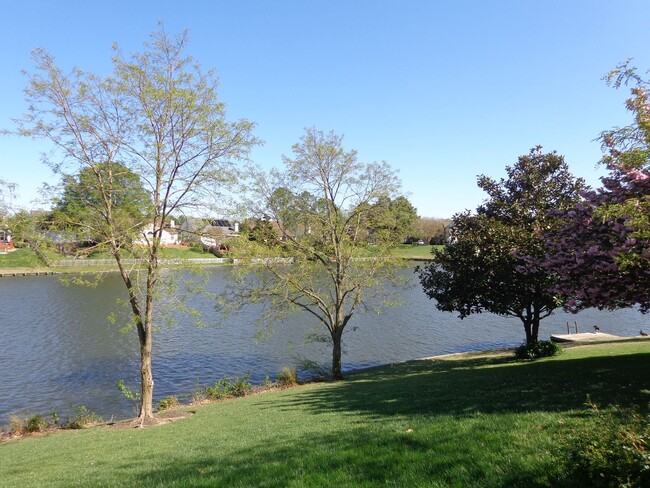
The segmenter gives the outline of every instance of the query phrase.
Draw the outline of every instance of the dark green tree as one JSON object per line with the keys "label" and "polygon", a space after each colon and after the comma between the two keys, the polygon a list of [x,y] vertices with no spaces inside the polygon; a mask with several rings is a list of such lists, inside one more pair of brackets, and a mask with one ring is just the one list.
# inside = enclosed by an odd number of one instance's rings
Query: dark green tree
{"label": "dark green tree", "polygon": [[137,233],[153,218],[153,208],[151,194],[145,189],[139,176],[121,163],[107,162],[82,168],[77,175],[64,175],[63,180],[63,190],[60,198],[56,200],[54,209],[53,222],[58,228],[73,232],[85,239],[96,243],[100,246],[107,246],[111,239],[115,238],[118,246],[122,248],[131,244]]}
{"label": "dark green tree", "polygon": [[549,212],[574,206],[584,185],[583,181],[572,176],[562,156],[555,153],[542,153],[541,147],[535,147],[528,155],[520,156],[516,165],[506,167],[507,179],[494,180],[484,175],[478,178],[478,186],[490,196],[473,214],[468,211],[454,216],[452,226],[452,243],[442,250],[434,251],[435,259],[432,264],[419,269],[419,278],[425,292],[431,299],[435,299],[437,308],[444,311],[457,312],[461,318],[485,311],[504,316],[517,317],[522,321],[526,336],[526,343],[530,345],[538,340],[540,321],[562,304],[560,298],[549,291],[554,283],[554,275],[543,268],[546,249],[541,233],[556,224]]}

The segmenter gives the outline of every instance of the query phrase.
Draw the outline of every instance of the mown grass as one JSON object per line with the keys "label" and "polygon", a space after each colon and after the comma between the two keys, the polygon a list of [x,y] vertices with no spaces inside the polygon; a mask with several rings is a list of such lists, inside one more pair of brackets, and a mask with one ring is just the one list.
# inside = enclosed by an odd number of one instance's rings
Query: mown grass
{"label": "mown grass", "polygon": [[437,249],[444,246],[419,245],[403,244],[394,248],[393,253],[396,257],[408,258],[413,259],[432,259],[432,250]]}
{"label": "mown grass", "polygon": [[0,268],[29,268],[43,266],[42,262],[31,248],[20,248],[6,254],[0,254]]}
{"label": "mown grass", "polygon": [[203,486],[326,486],[527,487],[572,486],[566,459],[557,442],[571,429],[583,427],[593,421],[585,404],[588,399],[601,405],[641,405],[648,402],[650,347],[649,342],[628,342],[569,349],[559,357],[530,363],[513,361],[509,355],[480,354],[410,362],[358,372],[343,382],[314,384],[196,407],[196,414],[170,424],[144,429],[119,430],[107,427],[60,433],[0,445],[0,486]]}
{"label": "mown grass", "polygon": [[[214,255],[197,247],[162,247],[160,250],[160,257],[163,259],[182,259],[205,258],[215,257]],[[87,257],[90,259],[113,259],[112,255],[109,252],[97,251],[92,253]]]}

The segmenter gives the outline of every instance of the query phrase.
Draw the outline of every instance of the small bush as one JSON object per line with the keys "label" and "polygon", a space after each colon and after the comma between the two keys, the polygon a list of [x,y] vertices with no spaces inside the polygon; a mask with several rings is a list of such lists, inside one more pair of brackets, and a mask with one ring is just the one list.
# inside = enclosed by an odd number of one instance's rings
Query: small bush
{"label": "small bush", "polygon": [[226,377],[223,378],[217,382],[213,387],[207,386],[199,392],[201,396],[212,399],[219,399],[231,397],[241,397],[252,391],[252,386],[248,380],[251,373],[249,370],[242,378],[237,377],[232,380]]}
{"label": "small bush", "polygon": [[24,418],[14,414],[10,414],[8,417],[9,424],[8,425],[8,430],[11,435],[21,435],[27,432],[27,423]]}
{"label": "small bush", "polygon": [[558,344],[552,341],[538,341],[529,345],[525,344],[518,347],[515,351],[515,355],[516,359],[533,360],[546,357],[551,357],[561,353],[562,349]]}
{"label": "small bush", "polygon": [[26,426],[27,432],[33,433],[34,432],[41,432],[45,430],[49,427],[49,423],[47,421],[43,416],[39,415],[33,415],[27,419]]}
{"label": "small bush", "polygon": [[173,408],[179,405],[179,401],[177,397],[172,395],[173,396],[168,396],[160,400],[159,404],[158,405],[158,410],[160,411],[168,409]]}
{"label": "small bush", "polygon": [[90,411],[83,405],[77,407],[75,412],[68,420],[66,426],[71,429],[81,429],[85,427],[93,425],[103,421],[101,417],[95,413]]}
{"label": "small bush", "polygon": [[277,376],[277,382],[279,385],[284,387],[296,385],[297,383],[297,373],[295,369],[285,366],[280,371]]}
{"label": "small bush", "polygon": [[626,487],[630,488],[650,486],[650,415],[633,410],[616,409],[612,412],[602,413],[593,408],[596,421],[592,429],[574,432],[563,441],[569,463],[569,471],[571,479],[578,486],[588,486],[598,488]]}

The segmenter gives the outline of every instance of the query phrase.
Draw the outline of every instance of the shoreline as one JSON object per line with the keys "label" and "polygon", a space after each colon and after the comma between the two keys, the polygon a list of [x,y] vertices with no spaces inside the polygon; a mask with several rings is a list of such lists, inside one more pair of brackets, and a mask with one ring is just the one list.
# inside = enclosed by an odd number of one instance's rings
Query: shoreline
{"label": "shoreline", "polygon": [[[280,385],[276,383],[268,385],[252,385],[252,390],[244,396],[231,396],[213,399],[207,398],[195,399],[187,403],[179,403],[173,407],[155,411],[153,419],[143,422],[136,417],[129,417],[115,420],[112,416],[110,420],[93,423],[81,428],[143,428],[161,425],[190,416],[196,413],[192,408],[212,403],[224,401],[230,401],[245,397],[263,394],[274,391],[292,388],[303,387],[319,383],[337,383],[327,379],[314,378],[309,380],[289,385]],[[354,375],[372,371],[373,369],[389,367],[422,361],[452,361],[468,359],[495,358],[510,356],[514,359],[514,348],[510,347],[494,349],[475,350],[456,352],[423,357],[349,370],[342,381],[354,379]],[[622,344],[650,338],[642,336],[633,336],[606,339],[598,341],[566,342],[561,344],[562,348],[574,348],[589,347],[609,343],[617,343]],[[8,431],[0,430],[0,444],[30,437],[45,435],[71,429],[64,426],[50,426],[46,430],[13,435]],[[6,428],[7,424],[0,427]]]}

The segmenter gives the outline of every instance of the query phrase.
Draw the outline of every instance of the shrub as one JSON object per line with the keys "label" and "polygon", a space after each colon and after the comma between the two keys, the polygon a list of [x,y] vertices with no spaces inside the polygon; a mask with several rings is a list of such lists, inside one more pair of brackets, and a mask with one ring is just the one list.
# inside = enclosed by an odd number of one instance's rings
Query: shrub
{"label": "shrub", "polygon": [[249,370],[242,378],[237,377],[232,380],[226,377],[223,378],[215,383],[214,387],[207,386],[199,392],[202,396],[213,399],[218,399],[230,397],[240,397],[244,396],[252,390],[252,386],[248,380],[251,373]]}
{"label": "shrub", "polygon": [[562,349],[558,344],[552,341],[538,341],[529,345],[525,344],[518,347],[515,351],[515,357],[518,359],[532,360],[547,357],[551,357],[561,353]]}
{"label": "shrub", "polygon": [[629,487],[650,487],[650,414],[642,414],[635,410],[617,408],[604,414],[594,407],[592,411],[597,420],[591,429],[574,432],[563,441],[569,463],[569,471],[571,479],[577,486],[588,486],[599,488]]}
{"label": "shrub", "polygon": [[158,405],[158,410],[160,411],[168,409],[173,408],[179,405],[179,401],[177,397],[172,395],[173,396],[168,396],[160,400],[159,404]]}
{"label": "shrub", "polygon": [[68,428],[73,429],[79,429],[102,422],[102,418],[94,412],[88,411],[84,404],[78,407],[73,415],[69,417],[67,424],[66,424]]}
{"label": "shrub", "polygon": [[27,419],[26,426],[26,430],[31,433],[36,432],[41,432],[45,430],[49,427],[49,423],[47,421],[43,416],[39,415],[33,415]]}
{"label": "shrub", "polygon": [[124,382],[123,380],[119,380],[116,385],[119,391],[128,399],[133,403],[134,412],[137,416],[140,404],[140,399],[141,395],[137,392],[133,392]]}
{"label": "shrub", "polygon": [[8,418],[9,423],[8,428],[10,435],[21,435],[27,432],[27,428],[26,421],[24,418],[14,414],[10,414]]}
{"label": "shrub", "polygon": [[277,383],[281,386],[285,387],[290,386],[297,384],[297,374],[296,369],[285,366],[280,371],[277,376]]}

